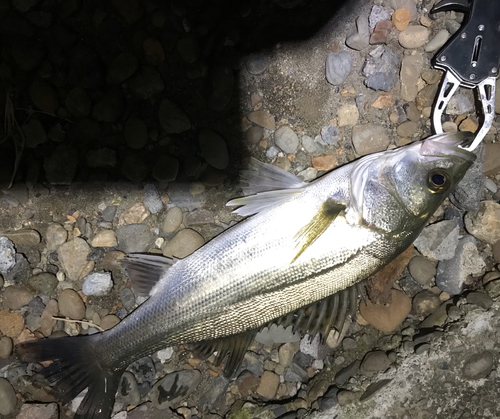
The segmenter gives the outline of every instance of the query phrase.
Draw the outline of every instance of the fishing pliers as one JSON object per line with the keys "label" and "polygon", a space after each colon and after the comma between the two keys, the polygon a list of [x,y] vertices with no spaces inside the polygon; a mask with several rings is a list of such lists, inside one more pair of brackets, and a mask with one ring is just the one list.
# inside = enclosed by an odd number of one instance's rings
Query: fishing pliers
{"label": "fishing pliers", "polygon": [[434,128],[437,134],[443,133],[441,117],[452,96],[460,86],[477,90],[478,98],[481,104],[484,119],[471,144],[464,148],[471,151],[477,147],[491,128],[495,112],[495,83],[500,62],[500,0],[442,0],[431,9],[431,13],[455,10],[464,13],[464,25],[453,35],[432,60],[432,66],[445,71],[445,76],[433,111],[432,120]]}

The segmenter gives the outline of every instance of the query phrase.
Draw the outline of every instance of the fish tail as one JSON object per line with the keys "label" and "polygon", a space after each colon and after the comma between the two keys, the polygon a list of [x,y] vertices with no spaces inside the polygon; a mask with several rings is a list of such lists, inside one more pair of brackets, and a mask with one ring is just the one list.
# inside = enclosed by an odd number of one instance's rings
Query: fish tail
{"label": "fish tail", "polygon": [[43,369],[41,373],[49,382],[59,397],[63,404],[68,403],[87,387],[88,391],[75,414],[74,419],[108,419],[111,415],[114,404],[115,396],[122,375],[125,370],[103,367],[99,361],[98,350],[99,334],[90,336],[69,337],[46,339],[24,342],[16,346],[16,353],[22,361],[34,362],[53,361],[50,365]]}

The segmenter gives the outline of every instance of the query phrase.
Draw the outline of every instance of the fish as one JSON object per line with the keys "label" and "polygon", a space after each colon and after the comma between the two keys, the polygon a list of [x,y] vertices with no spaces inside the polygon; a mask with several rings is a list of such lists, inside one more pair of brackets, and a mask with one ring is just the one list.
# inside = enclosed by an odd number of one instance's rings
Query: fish
{"label": "fish", "polygon": [[234,212],[246,218],[217,236],[186,258],[180,260],[154,255],[131,254],[124,259],[123,264],[135,290],[150,297],[112,329],[92,335],[28,341],[16,345],[16,354],[22,361],[33,362],[53,361],[41,371],[63,403],[67,403],[84,390],[88,389],[75,415],[75,419],[106,419],[110,417],[121,376],[133,361],[171,345],[192,344],[194,349],[206,355],[217,352],[219,361],[225,360],[225,374],[231,377],[259,329],[273,323],[292,324],[311,334],[326,333],[333,327],[339,329],[346,320],[347,308],[351,317],[356,309],[361,282],[388,264],[411,245],[433,214],[473,163],[476,155],[460,147],[472,140],[472,133],[444,133],[395,149],[365,156],[338,168],[309,183],[277,167],[254,160],[242,175],[244,196],[229,201],[227,205],[237,207]]}

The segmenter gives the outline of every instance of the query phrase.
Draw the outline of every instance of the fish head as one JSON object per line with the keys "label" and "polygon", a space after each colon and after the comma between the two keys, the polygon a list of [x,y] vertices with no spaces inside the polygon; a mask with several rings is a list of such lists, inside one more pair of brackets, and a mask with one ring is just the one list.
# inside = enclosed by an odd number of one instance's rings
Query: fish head
{"label": "fish head", "polygon": [[361,159],[351,175],[351,198],[352,206],[362,223],[386,232],[396,234],[421,228],[449,194],[455,185],[461,180],[476,158],[475,154],[460,148],[473,138],[472,133],[462,132],[439,134],[401,148],[380,153]]}

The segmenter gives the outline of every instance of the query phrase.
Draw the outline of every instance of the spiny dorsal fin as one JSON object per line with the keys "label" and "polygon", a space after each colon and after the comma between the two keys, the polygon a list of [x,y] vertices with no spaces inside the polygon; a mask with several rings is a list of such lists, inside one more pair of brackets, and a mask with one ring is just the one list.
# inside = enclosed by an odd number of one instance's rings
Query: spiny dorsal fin
{"label": "spiny dorsal fin", "polygon": [[301,193],[308,184],[292,174],[270,164],[264,163],[252,158],[249,169],[241,172],[241,181],[249,185],[242,188],[245,197],[234,199],[228,202],[226,206],[242,206],[233,212],[242,216],[252,215],[278,205],[296,195]]}
{"label": "spiny dorsal fin", "polygon": [[158,255],[142,254],[129,254],[121,262],[124,267],[127,274],[132,283],[133,288],[138,294],[148,296],[152,289],[167,270],[174,264],[176,260]]}
{"label": "spiny dorsal fin", "polygon": [[337,217],[346,207],[346,205],[335,201],[331,199],[327,199],[322,205],[308,224],[301,228],[294,238],[297,253],[292,260],[292,264],[312,243],[316,241],[333,222]]}
{"label": "spiny dorsal fin", "polygon": [[210,341],[205,341],[194,344],[193,349],[201,358],[207,358],[212,354],[217,351],[217,356],[215,362],[216,366],[220,365],[226,357],[226,362],[224,368],[224,375],[228,378],[232,377],[239,367],[248,348],[254,339],[257,332],[257,330],[252,330],[246,332]]}

